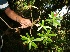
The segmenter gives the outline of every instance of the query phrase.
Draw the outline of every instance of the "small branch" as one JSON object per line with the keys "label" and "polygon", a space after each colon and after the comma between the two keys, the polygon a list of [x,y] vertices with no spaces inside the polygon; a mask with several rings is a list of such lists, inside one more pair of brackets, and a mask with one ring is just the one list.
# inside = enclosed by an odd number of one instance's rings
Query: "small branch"
{"label": "small branch", "polygon": [[15,29],[11,27],[10,27],[6,21],[0,17],[0,19],[11,29]]}
{"label": "small branch", "polygon": [[20,27],[16,28],[12,28],[5,20],[0,17],[1,20],[6,24],[8,28],[16,30],[15,32],[17,32],[19,28],[22,28]]}
{"label": "small branch", "polygon": [[[32,8],[31,11],[31,16],[32,20],[31,18],[32,22],[33,23],[32,11]],[[30,31],[31,37],[32,35],[32,30],[31,32],[32,28],[32,25]]]}

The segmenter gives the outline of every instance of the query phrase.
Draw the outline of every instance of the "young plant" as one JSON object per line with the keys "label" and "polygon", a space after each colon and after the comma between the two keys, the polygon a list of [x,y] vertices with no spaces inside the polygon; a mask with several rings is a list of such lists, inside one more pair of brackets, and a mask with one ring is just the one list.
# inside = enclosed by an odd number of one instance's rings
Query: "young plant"
{"label": "young plant", "polygon": [[51,30],[52,28],[48,26],[43,25],[45,24],[45,20],[42,20],[42,23],[39,23],[40,26],[37,31],[41,31],[39,30],[43,29],[45,30],[42,30],[42,33],[38,33],[38,34],[41,38],[43,42],[43,44],[47,43],[46,44],[50,42],[52,42],[51,36],[56,36],[58,34],[54,34],[52,33],[51,35]]}
{"label": "young plant", "polygon": [[57,34],[50,33],[51,31],[52,30],[47,30],[47,32],[43,32],[41,33],[43,34],[39,33],[38,34],[41,38],[43,42],[43,44],[45,44],[53,42],[51,38],[52,36],[56,36]]}
{"label": "young plant", "polygon": [[29,51],[32,47],[32,45],[35,49],[38,48],[36,44],[35,45],[34,41],[43,41],[41,40],[43,39],[39,38],[34,39],[34,37],[30,37],[27,32],[26,34],[27,36],[26,37],[21,35],[21,39],[24,41],[23,44],[28,44],[29,46]]}
{"label": "young plant", "polygon": [[39,23],[39,27],[40,26],[37,31],[41,30],[43,28],[46,32],[48,27],[49,30],[50,29],[52,28],[48,26],[43,25],[45,24],[45,20],[42,20],[42,23]]}
{"label": "young plant", "polygon": [[27,34],[29,33],[26,33],[27,37],[21,35],[21,39],[24,41],[23,44],[28,44],[29,46],[29,51],[31,48],[31,46],[34,46],[32,47],[37,48],[37,46],[33,41],[34,37],[31,37]]}
{"label": "young plant", "polygon": [[47,20],[49,24],[53,24],[54,27],[55,25],[56,29],[58,25],[61,26],[60,21],[62,20],[62,16],[61,18],[57,13],[55,16],[54,12],[50,12],[52,13],[47,15],[49,15],[49,19],[46,19],[46,22]]}

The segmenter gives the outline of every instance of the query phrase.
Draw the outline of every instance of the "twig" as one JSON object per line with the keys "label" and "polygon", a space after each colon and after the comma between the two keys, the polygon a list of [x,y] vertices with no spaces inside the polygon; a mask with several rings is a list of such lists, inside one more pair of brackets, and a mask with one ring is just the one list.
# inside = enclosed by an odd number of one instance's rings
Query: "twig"
{"label": "twig", "polygon": [[0,17],[0,19],[11,29],[15,29],[11,27],[10,27],[6,21]]}
{"label": "twig", "polygon": [[17,31],[17,29],[22,28],[20,27],[16,28],[12,28],[5,20],[0,17],[0,19],[9,27],[7,28],[14,29]]}
{"label": "twig", "polygon": [[[33,24],[32,12],[32,8],[31,10],[31,16],[32,20],[31,18]],[[32,31],[32,27],[31,25],[30,32],[31,36],[32,36],[31,32],[32,33],[31,29]]]}

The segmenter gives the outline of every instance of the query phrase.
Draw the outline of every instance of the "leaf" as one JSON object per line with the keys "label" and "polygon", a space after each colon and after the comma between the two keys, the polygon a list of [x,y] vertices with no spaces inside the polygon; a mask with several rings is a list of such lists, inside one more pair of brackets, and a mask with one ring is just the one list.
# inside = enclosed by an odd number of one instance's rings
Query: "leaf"
{"label": "leaf", "polygon": [[51,24],[52,20],[53,19],[47,19],[44,21],[49,21]]}
{"label": "leaf", "polygon": [[47,26],[45,27],[51,29],[53,29],[51,27]]}
{"label": "leaf", "polygon": [[53,19],[54,16],[54,12],[51,11],[51,15]]}
{"label": "leaf", "polygon": [[20,39],[24,40],[27,40],[28,38],[24,36],[20,36],[23,38]]}
{"label": "leaf", "polygon": [[51,30],[47,30],[47,34],[49,34]]}
{"label": "leaf", "polygon": [[40,31],[42,27],[43,26],[39,27],[37,31]]}
{"label": "leaf", "polygon": [[51,27],[47,26],[43,26],[44,30],[48,31],[47,30],[47,29],[51,29]]}
{"label": "leaf", "polygon": [[31,43],[33,47],[38,48],[36,44],[33,42],[31,42]]}
{"label": "leaf", "polygon": [[60,26],[61,26],[60,21],[61,20],[57,20],[56,23]]}
{"label": "leaf", "polygon": [[48,36],[56,36],[58,34],[48,34]]}
{"label": "leaf", "polygon": [[43,44],[45,44],[47,40],[45,38],[43,41]]}
{"label": "leaf", "polygon": [[47,41],[52,42],[52,39],[48,38],[47,37]]}
{"label": "leaf", "polygon": [[53,26],[57,27],[58,24],[57,23],[53,21]]}
{"label": "leaf", "polygon": [[41,37],[42,41],[44,38],[45,37]]}
{"label": "leaf", "polygon": [[31,41],[29,44],[29,51],[31,48]]}
{"label": "leaf", "polygon": [[53,17],[49,14],[48,14],[51,19]]}
{"label": "leaf", "polygon": [[29,33],[26,33],[27,37],[29,38],[31,37],[27,34]]}
{"label": "leaf", "polygon": [[38,33],[38,35],[42,37],[43,36],[45,35]]}
{"label": "leaf", "polygon": [[42,20],[42,24],[44,27],[44,20]]}
{"label": "leaf", "polygon": [[41,23],[37,24],[33,24],[36,25],[38,27],[42,25]]}
{"label": "leaf", "polygon": [[30,40],[33,40],[34,38],[35,37],[31,37]]}
{"label": "leaf", "polygon": [[59,26],[60,24],[58,20],[54,20],[54,22],[58,24]]}
{"label": "leaf", "polygon": [[25,2],[22,4],[25,6],[27,6],[27,3]]}
{"label": "leaf", "polygon": [[47,31],[46,26],[43,26],[43,29]]}
{"label": "leaf", "polygon": [[28,44],[28,41],[24,41],[26,42],[23,42],[23,44]]}
{"label": "leaf", "polygon": [[31,41],[42,41],[44,39],[39,38],[37,38],[33,40]]}

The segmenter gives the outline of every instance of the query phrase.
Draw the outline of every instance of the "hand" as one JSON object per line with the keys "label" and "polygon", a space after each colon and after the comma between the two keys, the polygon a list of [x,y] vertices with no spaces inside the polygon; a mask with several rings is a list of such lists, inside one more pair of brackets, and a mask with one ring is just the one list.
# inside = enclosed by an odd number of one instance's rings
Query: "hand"
{"label": "hand", "polygon": [[28,19],[22,18],[20,21],[21,26],[22,24],[21,28],[26,28],[30,26],[31,26],[31,21]]}

